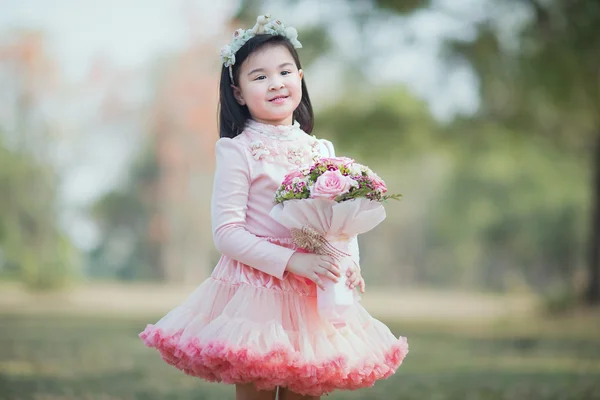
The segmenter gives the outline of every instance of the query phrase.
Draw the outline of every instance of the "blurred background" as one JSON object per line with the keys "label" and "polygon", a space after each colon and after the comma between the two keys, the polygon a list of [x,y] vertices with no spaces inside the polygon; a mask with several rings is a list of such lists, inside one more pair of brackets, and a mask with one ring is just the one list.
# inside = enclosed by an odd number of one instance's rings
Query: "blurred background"
{"label": "blurred background", "polygon": [[409,337],[410,353],[397,375],[368,390],[334,393],[331,399],[600,399],[600,107],[600,3],[596,0],[221,0],[22,1],[0,0],[0,399],[233,399],[232,387],[203,383],[164,364],[156,352],[145,348],[136,334],[176,305],[209,275],[219,256],[214,248],[209,224],[220,65],[219,51],[238,27],[250,28],[259,14],[267,13],[298,29],[303,48],[299,52],[316,115],[315,135],[334,141],[338,155],[349,155],[379,172],[392,192],[404,193],[403,201],[387,203],[388,220],[360,238],[362,268],[368,286],[362,304],[397,334]]}

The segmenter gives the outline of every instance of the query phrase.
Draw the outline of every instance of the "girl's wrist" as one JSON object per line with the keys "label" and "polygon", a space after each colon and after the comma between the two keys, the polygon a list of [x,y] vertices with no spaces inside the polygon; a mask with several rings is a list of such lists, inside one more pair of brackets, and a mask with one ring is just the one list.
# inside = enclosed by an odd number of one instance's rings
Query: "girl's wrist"
{"label": "girl's wrist", "polygon": [[288,260],[285,268],[284,271],[290,271],[291,267],[292,267],[293,261],[298,253],[299,252],[295,251],[294,252]]}

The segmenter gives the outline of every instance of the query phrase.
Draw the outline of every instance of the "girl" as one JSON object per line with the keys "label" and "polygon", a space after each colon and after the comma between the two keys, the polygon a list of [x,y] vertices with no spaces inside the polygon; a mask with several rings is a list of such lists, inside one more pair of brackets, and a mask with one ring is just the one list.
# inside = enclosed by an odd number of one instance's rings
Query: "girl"
{"label": "girl", "polygon": [[[270,217],[275,192],[286,173],[319,157],[335,156],[332,144],[309,135],[313,127],[313,112],[296,49],[301,46],[294,28],[285,28],[280,21],[273,21],[267,16],[260,16],[252,29],[235,31],[232,44],[221,50],[223,65],[220,87],[220,138],[216,145],[216,168],[211,209],[214,244],[222,255],[210,278],[200,285],[183,304],[174,309],[154,325],[148,325],[140,335],[146,345],[158,349],[164,360],[189,374],[206,380],[236,384],[236,399],[275,399],[277,391],[280,399],[315,399],[336,389],[353,389],[372,386],[376,380],[386,378],[394,373],[408,352],[407,339],[394,337],[386,326],[372,317],[356,302],[344,327],[336,326],[319,317],[316,306],[316,289],[327,279],[337,280],[342,278],[335,260],[327,256],[296,251],[289,232]],[[364,293],[364,281],[356,267],[344,277],[351,288],[358,286]],[[358,263],[358,243],[353,238],[353,255]]]}

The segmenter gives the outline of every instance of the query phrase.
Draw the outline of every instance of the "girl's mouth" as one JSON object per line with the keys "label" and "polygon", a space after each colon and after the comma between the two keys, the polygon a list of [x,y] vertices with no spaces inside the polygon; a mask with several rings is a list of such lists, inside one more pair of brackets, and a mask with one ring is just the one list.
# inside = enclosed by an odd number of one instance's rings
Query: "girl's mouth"
{"label": "girl's mouth", "polygon": [[282,103],[290,96],[285,96],[281,95],[283,96],[277,96],[269,101],[273,103],[280,104],[278,103]]}

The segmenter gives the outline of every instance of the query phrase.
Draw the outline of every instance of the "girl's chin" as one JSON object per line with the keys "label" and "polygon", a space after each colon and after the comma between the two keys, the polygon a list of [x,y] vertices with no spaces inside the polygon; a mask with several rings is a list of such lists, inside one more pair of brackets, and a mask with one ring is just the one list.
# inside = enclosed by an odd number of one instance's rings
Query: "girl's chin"
{"label": "girl's chin", "polygon": [[267,112],[269,111],[259,114],[255,114],[254,116],[259,119],[266,120],[279,120],[292,119],[293,117],[293,110],[277,110],[277,112]]}

